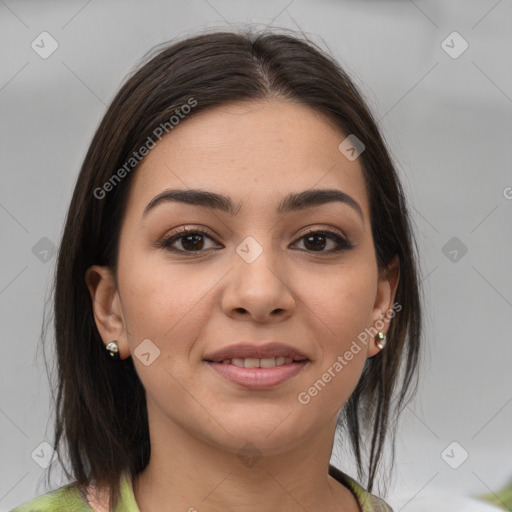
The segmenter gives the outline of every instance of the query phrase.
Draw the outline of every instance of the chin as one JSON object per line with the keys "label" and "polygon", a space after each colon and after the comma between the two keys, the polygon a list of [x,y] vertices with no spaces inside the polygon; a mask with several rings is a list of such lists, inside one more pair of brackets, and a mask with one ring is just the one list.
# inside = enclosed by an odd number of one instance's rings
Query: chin
{"label": "chin", "polygon": [[263,415],[262,421],[258,421],[258,416],[254,415],[251,419],[242,417],[238,423],[235,419],[229,421],[227,430],[229,434],[224,431],[221,438],[210,439],[218,446],[241,456],[245,455],[264,456],[276,455],[294,449],[308,438],[308,432],[304,430],[304,424],[301,423],[300,430],[297,426],[297,421],[292,420],[284,414],[281,418],[277,416],[265,422]]}

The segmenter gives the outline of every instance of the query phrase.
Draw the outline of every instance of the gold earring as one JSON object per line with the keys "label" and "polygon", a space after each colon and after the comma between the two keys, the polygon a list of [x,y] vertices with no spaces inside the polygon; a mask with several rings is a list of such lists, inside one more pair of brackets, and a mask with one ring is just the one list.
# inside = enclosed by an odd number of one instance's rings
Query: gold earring
{"label": "gold earring", "polygon": [[383,349],[386,343],[386,334],[380,332],[379,331],[375,338],[376,342],[376,346],[377,345],[379,349]]}
{"label": "gold earring", "polygon": [[117,356],[119,352],[119,348],[116,341],[112,341],[106,346],[106,350],[109,351],[109,352],[112,357],[116,356],[117,353]]}

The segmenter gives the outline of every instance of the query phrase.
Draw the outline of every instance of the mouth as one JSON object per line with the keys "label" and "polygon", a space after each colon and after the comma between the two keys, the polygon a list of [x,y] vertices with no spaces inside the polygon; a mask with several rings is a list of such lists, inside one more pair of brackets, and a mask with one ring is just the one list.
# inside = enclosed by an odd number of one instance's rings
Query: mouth
{"label": "mouth", "polygon": [[204,361],[218,375],[242,387],[252,389],[266,389],[274,387],[287,381],[299,374],[310,360],[303,354],[292,347],[277,343],[269,343],[258,346],[247,344],[241,344],[222,349],[210,355],[205,356]]}
{"label": "mouth", "polygon": [[308,361],[304,358],[296,359],[290,357],[278,356],[279,357],[261,358],[241,358],[225,359],[220,362],[218,361],[208,361],[208,362],[220,364],[229,364],[241,368],[272,368],[287,365],[294,363]]}

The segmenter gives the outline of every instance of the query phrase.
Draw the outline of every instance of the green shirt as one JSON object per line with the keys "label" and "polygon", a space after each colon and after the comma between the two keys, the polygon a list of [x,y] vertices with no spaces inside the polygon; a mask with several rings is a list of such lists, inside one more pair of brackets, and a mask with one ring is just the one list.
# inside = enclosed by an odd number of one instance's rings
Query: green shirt
{"label": "green shirt", "polygon": [[[69,484],[33,499],[15,508],[9,512],[90,512],[94,510],[82,495],[74,484]],[[390,506],[381,499],[369,493],[352,478],[331,465],[328,473],[338,481],[351,490],[358,502],[362,512],[393,512]],[[125,474],[121,477],[121,498],[114,512],[140,512],[134,496],[131,478]]]}

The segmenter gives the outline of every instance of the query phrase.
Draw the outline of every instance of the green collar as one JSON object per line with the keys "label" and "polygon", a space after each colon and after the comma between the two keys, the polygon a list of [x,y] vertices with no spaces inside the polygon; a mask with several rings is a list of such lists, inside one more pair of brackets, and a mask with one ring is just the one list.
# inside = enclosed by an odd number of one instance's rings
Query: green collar
{"label": "green collar", "polygon": [[135,500],[133,488],[132,481],[131,477],[126,473],[124,473],[121,478],[120,485],[120,489],[121,497],[116,508],[115,508],[114,512],[140,512],[137,504]]}
{"label": "green collar", "polygon": [[[10,512],[70,512],[89,512],[93,510],[85,498],[74,484],[69,484],[33,499],[15,508]],[[361,512],[393,512],[391,508],[382,500],[369,493],[352,478],[330,464],[329,474],[352,492],[358,501]],[[120,498],[116,507],[113,512],[140,512],[134,496],[132,477],[126,471],[120,478]]]}

